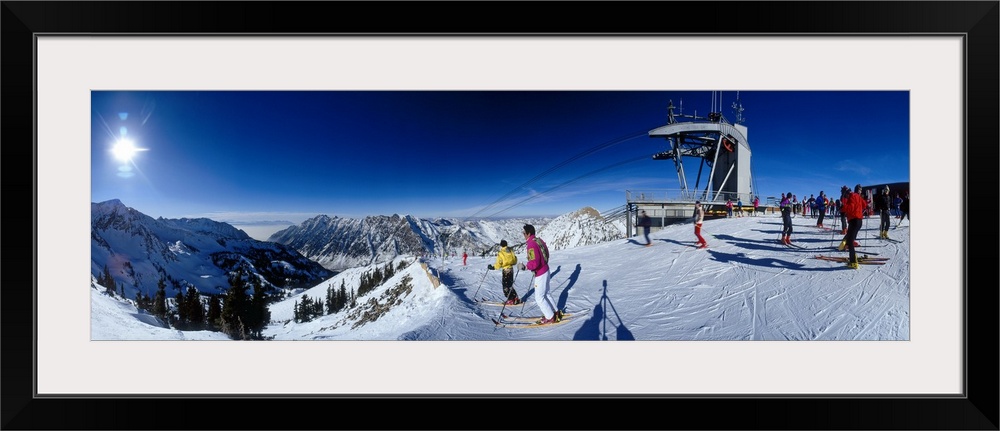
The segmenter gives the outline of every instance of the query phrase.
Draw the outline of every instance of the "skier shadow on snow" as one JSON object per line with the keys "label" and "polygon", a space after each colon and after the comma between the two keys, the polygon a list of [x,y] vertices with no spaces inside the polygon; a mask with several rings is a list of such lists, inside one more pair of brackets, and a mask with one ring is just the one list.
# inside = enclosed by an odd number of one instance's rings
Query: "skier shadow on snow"
{"label": "skier shadow on snow", "polygon": [[752,258],[743,253],[724,253],[713,250],[708,250],[714,260],[725,263],[732,262],[742,263],[748,265],[784,269],[793,269],[800,270],[807,268],[802,264],[789,262],[785,260],[772,258]]}
{"label": "skier shadow on snow", "polygon": [[607,280],[603,280],[603,287],[602,296],[597,304],[594,308],[591,317],[584,322],[574,335],[573,340],[595,340],[608,341],[608,330],[607,326],[608,322],[612,317],[608,315],[607,309],[613,313],[613,318],[617,320],[617,324],[613,322],[610,323],[614,328],[617,341],[635,341],[634,334],[628,330],[607,294]]}
{"label": "skier shadow on snow", "polygon": [[777,236],[782,234],[782,230],[780,229],[771,230],[759,229],[752,229],[752,231],[760,232],[763,234],[769,235],[773,235]]}
{"label": "skier shadow on snow", "polygon": [[798,252],[814,252],[823,246],[828,246],[835,247],[841,238],[837,237],[837,242],[832,242],[827,239],[817,238],[809,238],[805,239],[799,238],[795,238],[793,242],[807,248],[803,249],[794,248],[782,245],[775,239],[754,240],[736,237],[729,235],[719,234],[714,237],[725,241],[735,246],[751,250],[764,250],[775,251]]}
{"label": "skier shadow on snow", "polygon": [[568,299],[569,291],[572,289],[580,275],[582,268],[581,264],[577,264],[574,270],[567,279],[568,283],[565,289],[563,289],[556,301],[557,308],[561,310],[565,309]]}
{"label": "skier shadow on snow", "polygon": [[711,255],[713,260],[720,262],[733,262],[753,266],[783,269],[791,269],[801,271],[838,271],[843,269],[843,266],[823,267],[810,267],[803,264],[790,262],[781,259],[769,258],[752,258],[747,256],[743,253],[723,253],[713,250],[707,250]]}
{"label": "skier shadow on snow", "polygon": [[[830,241],[829,237],[836,237],[838,241],[843,237],[838,228],[836,235],[830,233],[830,231],[821,230],[813,232],[803,228],[792,231],[792,241],[801,242],[828,242]],[[781,237],[781,229],[776,230],[760,229],[752,229],[756,232],[759,232],[765,235],[774,235],[775,241]],[[829,238],[819,238],[811,234],[820,234],[825,235]],[[750,241],[744,238],[739,238],[739,240]],[[810,235],[804,237],[802,235]]]}
{"label": "skier shadow on snow", "polygon": [[[574,272],[567,280],[569,283],[560,295],[559,299],[557,300],[556,307],[560,310],[564,308],[568,296],[568,292],[573,286],[579,276],[582,267],[578,264]],[[554,278],[561,269],[561,265],[550,271],[550,293],[560,286],[565,282],[556,285],[551,284]],[[527,302],[534,294],[534,289],[531,281],[529,279],[529,283],[526,289],[529,289],[526,294],[521,297],[522,302]]]}
{"label": "skier shadow on snow", "polygon": [[779,243],[775,240],[754,240],[732,236],[732,235],[719,234],[714,236],[715,238],[721,240],[738,247],[753,250],[788,250],[788,247]]}
{"label": "skier shadow on snow", "polygon": [[[830,243],[834,237],[837,242],[844,237],[840,235],[838,230],[836,235],[831,235],[831,232],[823,231],[811,232],[804,229],[799,230],[795,229],[792,235],[793,242],[800,244],[813,244],[822,245]],[[777,242],[782,234],[781,230],[769,230],[755,229],[755,231],[767,235],[774,235],[774,240],[764,240],[763,242],[768,243]],[[803,235],[813,233],[826,235],[826,238],[821,237],[814,235],[805,236]],[[738,239],[734,237],[725,235],[720,235],[717,237],[728,237],[731,239]],[[751,241],[740,238],[741,241]]]}
{"label": "skier shadow on snow", "polygon": [[679,245],[688,246],[690,246],[695,242],[691,241],[681,241],[674,239],[667,238],[663,239],[653,240],[654,241],[660,241],[666,243],[671,243]]}

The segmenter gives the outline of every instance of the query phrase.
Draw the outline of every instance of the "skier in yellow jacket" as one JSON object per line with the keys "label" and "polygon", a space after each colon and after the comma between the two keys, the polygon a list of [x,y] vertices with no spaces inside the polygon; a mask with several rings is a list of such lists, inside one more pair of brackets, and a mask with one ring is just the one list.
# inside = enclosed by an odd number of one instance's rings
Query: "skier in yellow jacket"
{"label": "skier in yellow jacket", "polygon": [[502,271],[502,289],[505,296],[507,305],[516,305],[522,303],[516,291],[513,287],[514,279],[513,268],[517,261],[516,255],[509,249],[506,240],[501,240],[500,245],[500,249],[497,256],[495,264],[488,265],[488,270],[499,269]]}

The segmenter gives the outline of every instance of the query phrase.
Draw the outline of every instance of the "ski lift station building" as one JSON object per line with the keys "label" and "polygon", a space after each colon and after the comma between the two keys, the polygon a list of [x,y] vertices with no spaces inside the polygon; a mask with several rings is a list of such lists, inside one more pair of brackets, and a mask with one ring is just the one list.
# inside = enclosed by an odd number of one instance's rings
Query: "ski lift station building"
{"label": "ski lift station building", "polygon": [[[674,112],[675,108],[671,100],[668,107],[668,123],[648,132],[649,138],[662,139],[667,143],[667,149],[652,156],[653,160],[671,162],[678,177],[679,189],[641,190],[626,190],[626,205],[629,216],[627,226],[629,236],[640,211],[644,211],[651,217],[653,229],[679,222],[688,221],[693,217],[695,201],[700,201],[705,209],[707,218],[726,215],[726,201],[731,199],[736,212],[736,202],[741,200],[745,211],[753,211],[752,200],[757,196],[753,182],[751,159],[752,153],[748,140],[748,129],[742,122],[742,109],[738,100],[732,104],[736,115],[736,122],[730,122],[720,112],[712,111],[705,117]],[[774,197],[761,198],[759,211],[776,211],[776,203]],[[689,180],[685,163],[698,165],[694,188],[688,186]]]}

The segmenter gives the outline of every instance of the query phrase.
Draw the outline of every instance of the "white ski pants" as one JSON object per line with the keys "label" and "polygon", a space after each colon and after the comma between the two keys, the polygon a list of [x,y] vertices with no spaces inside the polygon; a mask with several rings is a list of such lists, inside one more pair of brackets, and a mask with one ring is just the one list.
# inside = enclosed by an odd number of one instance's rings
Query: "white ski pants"
{"label": "white ski pants", "polygon": [[544,274],[534,277],[533,280],[535,291],[535,300],[543,315],[547,319],[552,318],[556,310],[555,303],[550,296],[549,287],[549,278],[550,272],[546,271]]}

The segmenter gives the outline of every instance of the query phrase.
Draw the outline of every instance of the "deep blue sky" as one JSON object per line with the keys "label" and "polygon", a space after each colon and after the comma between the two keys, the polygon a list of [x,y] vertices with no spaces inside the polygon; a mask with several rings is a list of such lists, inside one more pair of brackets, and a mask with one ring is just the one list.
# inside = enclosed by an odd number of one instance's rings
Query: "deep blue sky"
{"label": "deep blue sky", "polygon": [[[589,205],[603,212],[625,204],[625,190],[679,189],[672,161],[653,161],[650,155],[667,149],[666,140],[649,138],[647,132],[666,123],[668,102],[683,106],[683,113],[705,115],[712,109],[713,91],[196,91],[96,91],[92,93],[92,202],[115,199],[153,217],[208,217],[220,221],[288,220],[296,223],[319,214],[346,216],[409,214],[421,217],[504,217],[526,215],[560,215]],[[757,190],[762,199],[789,191],[801,196],[824,191],[835,196],[841,186],[910,181],[909,93],[905,92],[839,91],[740,91]],[[110,150],[123,135],[142,149],[128,163],[117,160]],[[731,122],[736,118],[730,106],[738,93],[722,92],[722,112]],[[686,161],[689,188],[695,186],[697,163]]]}

